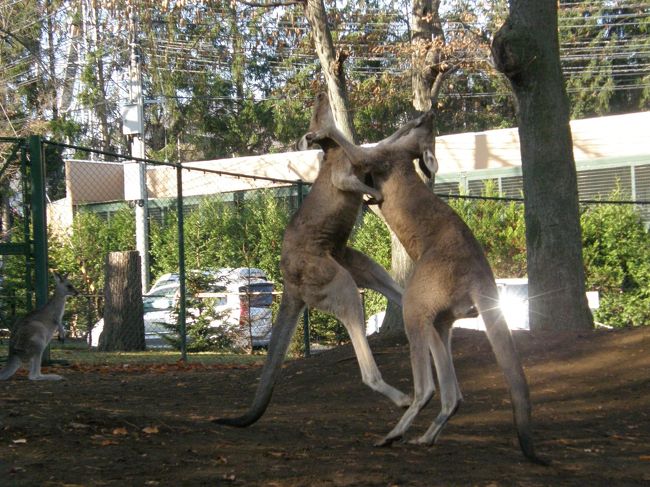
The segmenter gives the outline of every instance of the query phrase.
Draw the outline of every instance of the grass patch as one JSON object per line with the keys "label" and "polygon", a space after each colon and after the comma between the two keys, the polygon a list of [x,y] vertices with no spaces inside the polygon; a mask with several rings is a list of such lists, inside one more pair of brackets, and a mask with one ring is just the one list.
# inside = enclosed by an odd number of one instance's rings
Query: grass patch
{"label": "grass patch", "polygon": [[[82,341],[68,340],[63,344],[57,341],[51,343],[50,357],[55,364],[59,362],[95,366],[107,365],[111,366],[120,365],[127,365],[172,364],[178,362],[181,358],[180,352],[175,350],[150,350],[138,352],[102,352],[90,348]],[[266,351],[249,354],[239,354],[220,352],[204,352],[187,354],[187,364],[218,365],[251,365],[262,364],[266,357]],[[8,344],[5,340],[5,344],[0,344],[0,363],[4,363],[8,354]]]}

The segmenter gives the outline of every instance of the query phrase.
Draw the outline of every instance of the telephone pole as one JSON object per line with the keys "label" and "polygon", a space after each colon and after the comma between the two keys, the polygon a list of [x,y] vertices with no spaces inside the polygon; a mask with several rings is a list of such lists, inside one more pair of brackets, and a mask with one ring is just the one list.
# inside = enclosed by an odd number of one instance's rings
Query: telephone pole
{"label": "telephone pole", "polygon": [[[129,21],[130,43],[130,111],[133,124],[130,131],[131,139],[131,155],[136,158],[144,159],[145,155],[144,136],[144,105],[142,85],[141,57],[139,49],[135,14],[132,10]],[[143,293],[149,289],[149,249],[148,204],[146,180],[146,163],[142,161],[137,161],[138,168],[137,195],[135,203],[136,250],[140,253],[141,261],[141,280]]]}

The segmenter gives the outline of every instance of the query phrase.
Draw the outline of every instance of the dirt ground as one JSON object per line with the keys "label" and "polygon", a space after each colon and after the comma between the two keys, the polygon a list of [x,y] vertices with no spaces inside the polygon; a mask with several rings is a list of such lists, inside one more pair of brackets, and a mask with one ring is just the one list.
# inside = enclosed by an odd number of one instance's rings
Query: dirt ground
{"label": "dirt ground", "polygon": [[[5,486],[187,486],[518,486],[609,486],[650,485],[650,328],[577,334],[514,334],[531,386],[538,453],[553,461],[548,468],[527,463],[518,451],[506,387],[483,333],[458,329],[454,336],[455,362],[465,401],[435,446],[428,448],[399,443],[387,448],[372,447],[395,423],[401,414],[390,402],[362,385],[350,346],[287,363],[266,416],[248,429],[231,429],[210,423],[211,418],[243,412],[251,398],[260,368],[129,367],[122,370],[72,367],[56,369],[67,378],[60,382],[29,382],[23,374],[0,384],[0,485]],[[406,391],[412,388],[406,343],[386,339],[370,341],[385,379]],[[434,418],[440,404],[435,397],[410,430],[412,437],[422,432]]]}

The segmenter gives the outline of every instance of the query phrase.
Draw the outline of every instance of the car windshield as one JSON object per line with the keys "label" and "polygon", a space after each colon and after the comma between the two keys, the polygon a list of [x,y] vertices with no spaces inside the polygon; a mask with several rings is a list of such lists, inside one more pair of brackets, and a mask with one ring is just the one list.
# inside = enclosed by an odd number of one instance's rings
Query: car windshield
{"label": "car windshield", "polygon": [[179,284],[176,282],[169,281],[165,283],[167,285],[155,285],[145,297],[161,297],[174,298],[177,293],[179,289]]}

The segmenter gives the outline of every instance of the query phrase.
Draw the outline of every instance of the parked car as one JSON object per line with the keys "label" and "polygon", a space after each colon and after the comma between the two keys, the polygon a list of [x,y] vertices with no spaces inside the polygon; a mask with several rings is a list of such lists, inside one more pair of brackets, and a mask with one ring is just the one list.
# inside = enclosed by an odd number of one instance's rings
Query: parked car
{"label": "parked car", "polygon": [[[242,328],[242,335],[254,347],[267,347],[270,341],[272,321],[273,282],[267,280],[263,270],[255,268],[221,268],[216,270],[188,271],[189,279],[194,278],[206,284],[194,297],[210,302],[210,317],[218,317],[210,323],[210,327],[238,326]],[[176,324],[176,309],[180,294],[180,284],[179,275],[175,273],[167,273],[158,278],[150,289],[143,297],[145,340],[146,348],[161,348],[170,346],[163,337],[173,333],[169,326]],[[103,318],[93,328],[91,346],[97,346],[103,329]],[[189,325],[200,315],[200,310],[191,307],[186,310],[186,320]]]}

